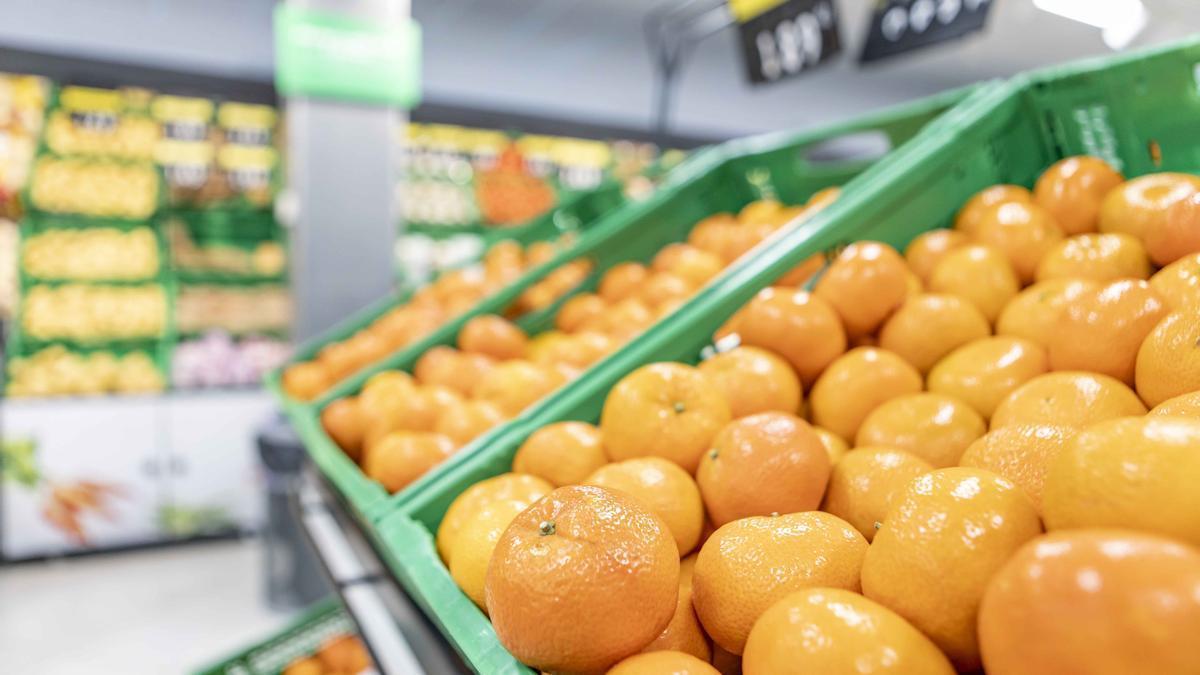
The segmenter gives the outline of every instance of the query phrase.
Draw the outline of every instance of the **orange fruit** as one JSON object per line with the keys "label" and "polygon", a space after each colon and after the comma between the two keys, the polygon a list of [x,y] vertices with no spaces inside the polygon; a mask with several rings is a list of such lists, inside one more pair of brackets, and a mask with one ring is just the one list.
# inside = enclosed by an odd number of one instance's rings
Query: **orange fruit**
{"label": "orange fruit", "polygon": [[459,333],[457,342],[459,349],[465,352],[483,354],[501,361],[524,357],[528,344],[528,337],[523,330],[500,316],[490,315],[481,315],[468,320]]}
{"label": "orange fruit", "polygon": [[457,407],[463,400],[453,389],[437,385],[415,387],[406,393],[391,400],[385,414],[381,416],[374,415],[364,407],[366,423],[366,432],[364,442],[368,445],[390,431],[432,431],[439,417],[445,410]]}
{"label": "orange fruit", "polygon": [[475,398],[493,402],[508,416],[513,417],[558,387],[561,382],[547,371],[527,361],[514,360],[501,363],[486,372],[476,385],[472,393]]}
{"label": "orange fruit", "polygon": [[972,196],[959,211],[955,219],[954,228],[969,237],[974,237],[981,215],[990,208],[997,205],[1008,203],[1033,203],[1033,194],[1027,189],[1019,185],[1000,184],[988,187]]}
{"label": "orange fruit", "polygon": [[599,296],[610,304],[635,296],[649,277],[649,271],[646,266],[635,262],[627,262],[615,265],[603,274],[599,283],[598,292]]}
{"label": "orange fruit", "polygon": [[805,206],[813,207],[820,209],[832,204],[840,196],[841,188],[838,186],[830,186],[817,191],[811,196]]}
{"label": "orange fruit", "polygon": [[366,475],[382,484],[385,489],[392,493],[402,490],[453,454],[456,445],[449,438],[436,433],[413,431],[393,431],[383,436],[376,442],[368,446],[363,456],[363,470]]}
{"label": "orange fruit", "polygon": [[592,331],[581,331],[570,335],[559,334],[557,338],[541,346],[531,357],[534,362],[544,365],[565,364],[576,368],[584,368],[600,360],[614,349],[616,345],[614,339],[605,334]]}
{"label": "orange fruit", "polygon": [[364,410],[376,408],[386,405],[389,400],[406,395],[416,389],[416,385],[411,375],[400,370],[391,370],[377,373],[369,378],[364,384],[359,396],[360,404]]}
{"label": "orange fruit", "polygon": [[894,501],[864,558],[861,581],[864,595],[898,613],[933,640],[960,672],[977,670],[980,664],[976,625],[979,604],[991,577],[1019,547],[1041,533],[1041,524],[1033,506],[1022,490],[1006,479],[985,470],[955,467],[928,472],[911,481]]}
{"label": "orange fruit", "polygon": [[555,318],[555,327],[564,332],[570,333],[577,331],[586,323],[601,315],[608,308],[608,303],[597,295],[590,293],[582,293],[566,300],[559,310]]}
{"label": "orange fruit", "polygon": [[1195,193],[1200,185],[1200,178],[1180,173],[1162,172],[1133,178],[1109,191],[1102,202],[1099,217],[1099,231],[1125,233],[1144,240],[1150,230],[1160,227],[1166,219],[1169,209],[1175,204],[1185,200]]}
{"label": "orange fruit", "polygon": [[863,422],[855,438],[855,446],[884,446],[907,451],[937,468],[956,465],[964,450],[986,432],[987,427],[982,417],[965,402],[953,396],[925,392],[896,397],[874,409]]}
{"label": "orange fruit", "polygon": [[595,471],[607,463],[601,440],[601,434],[598,428],[585,422],[563,421],[542,427],[532,433],[518,449],[513,459],[513,471],[540,477],[556,487],[581,483]]}
{"label": "orange fruit", "polygon": [[767,223],[748,223],[732,227],[727,230],[721,246],[716,252],[723,260],[730,264],[737,260],[773,233],[775,229],[774,225]]}
{"label": "orange fruit", "polygon": [[911,480],[934,469],[933,465],[914,454],[889,447],[861,445],[847,453],[833,468],[821,507],[825,511],[843,519],[855,527],[869,542],[874,539],[877,524],[882,522],[897,494],[905,488]]}
{"label": "orange fruit", "polygon": [[317,354],[317,360],[324,368],[331,380],[336,381],[347,377],[355,372],[363,365],[359,361],[355,349],[346,342],[335,342],[322,347]]}
{"label": "orange fruit", "polygon": [[495,366],[495,360],[483,354],[459,352],[451,347],[437,346],[425,352],[414,365],[413,374],[418,382],[425,385],[440,385],[449,387],[464,395],[469,395],[485,374]]}
{"label": "orange fruit", "polygon": [[1075,156],[1062,159],[1050,166],[1037,180],[1033,192],[1035,201],[1052,214],[1064,232],[1069,235],[1096,231],[1102,202],[1107,194],[1123,182],[1124,177],[1102,159],[1089,156]]}
{"label": "orange fruit", "polygon": [[704,508],[697,485],[690,475],[674,463],[658,457],[643,457],[605,465],[595,470],[581,482],[623,492],[636,498],[665,522],[679,550],[680,557],[687,555],[698,543],[704,519]]}
{"label": "orange fruit", "polygon": [[662,651],[674,651],[689,654],[707,663],[711,657],[711,647],[708,637],[704,632],[695,613],[692,601],[692,568],[695,563],[695,554],[682,560],[679,592],[675,612],[669,624],[660,635],[643,649],[643,653]]}
{"label": "orange fruit", "polygon": [[772,605],[792,592],[812,587],[829,587],[858,591],[861,565],[869,544],[850,524],[828,513],[811,511],[774,516],[752,517],[734,521],[719,528],[700,550],[693,577],[693,604],[703,627],[717,645],[734,654],[741,654],[750,631],[760,616]]}
{"label": "orange fruit", "polygon": [[1152,289],[1159,294],[1172,310],[1179,310],[1191,304],[1200,304],[1200,253],[1184,256],[1155,273],[1149,280]]}
{"label": "orange fruit", "polygon": [[933,268],[949,251],[967,244],[969,240],[968,236],[960,231],[942,228],[928,231],[914,238],[905,250],[905,259],[910,269],[920,278],[923,283],[928,283]]}
{"label": "orange fruit", "polygon": [[475,604],[486,611],[484,592],[487,567],[500,536],[516,517],[529,506],[524,500],[501,499],[489,502],[476,511],[469,520],[464,523],[450,545],[448,570],[455,583]]}
{"label": "orange fruit", "polygon": [[879,346],[896,353],[924,374],[940,359],[955,349],[967,343],[991,335],[990,322],[974,304],[956,295],[924,293],[906,300],[884,325],[879,334]]}
{"label": "orange fruit", "polygon": [[505,473],[482,481],[467,488],[452,501],[439,524],[436,537],[436,545],[439,554],[448,565],[450,561],[450,545],[465,524],[471,520],[477,512],[491,502],[512,499],[523,501],[527,506],[532,504],[553,490],[553,486],[544,480],[531,475],[515,473]]}
{"label": "orange fruit", "polygon": [[1059,278],[1081,278],[1104,281],[1126,278],[1147,279],[1152,272],[1147,254],[1141,241],[1127,234],[1115,233],[1075,235],[1059,242],[1042,258],[1035,275],[1037,281]]}
{"label": "orange fruit", "polygon": [[907,268],[902,257],[890,246],[879,242],[863,241],[848,245],[829,266],[816,284],[813,294],[829,303],[841,317],[849,337],[869,334],[875,331],[904,300]]}
{"label": "orange fruit", "polygon": [[600,672],[645,647],[667,627],[674,613],[678,594],[679,554],[665,523],[638,500],[618,491],[592,486],[559,487],[516,517],[499,539],[487,571],[485,590],[487,608],[499,641],[517,659],[535,669],[572,672]]}
{"label": "orange fruit", "polygon": [[334,383],[335,378],[331,378],[323,365],[314,361],[295,363],[287,367],[283,371],[281,383],[284,390],[290,397],[302,401],[310,401],[316,399]]}
{"label": "orange fruit", "polygon": [[921,294],[924,292],[924,285],[921,279],[914,273],[909,270],[906,274],[906,288],[905,300],[909,299]]}
{"label": "orange fruit", "polygon": [[800,377],[804,387],[810,387],[824,369],[846,350],[846,335],[838,315],[828,302],[807,292],[776,288],[765,288],[732,318],[733,329],[739,336],[741,344],[764,348],[782,356],[790,363]]}
{"label": "orange fruit", "polygon": [[954,669],[936,645],[895,612],[856,593],[834,588],[816,588],[797,591],[776,602],[756,622],[747,640],[742,664],[745,675],[807,675],[815,673],[879,673],[938,675],[954,675]]}
{"label": "orange fruit", "polygon": [[1200,473],[1200,419],[1164,416],[1114,418],[1084,429],[1072,438],[1049,466],[1043,493],[1044,518],[1048,530],[1103,527],[1119,527],[1158,533],[1180,539],[1194,546],[1200,545],[1200,492],[1195,489]]}
{"label": "orange fruit", "polygon": [[1166,265],[1188,255],[1200,253],[1200,194],[1197,190],[1197,186],[1193,185],[1191,194],[1168,208],[1163,218],[1148,224],[1143,237],[1148,253],[1155,264]]}
{"label": "orange fruit", "polygon": [[581,330],[605,333],[616,340],[623,341],[630,339],[640,333],[654,322],[654,313],[636,298],[628,298],[610,306],[601,316],[582,324]]}
{"label": "orange fruit", "polygon": [[1084,294],[1065,308],[1056,325],[1047,348],[1050,369],[1055,370],[1086,370],[1108,375],[1131,385],[1134,381],[1136,359],[1142,342],[1168,310],[1163,302],[1144,280],[1126,279],[1109,283],[1097,290]]}
{"label": "orange fruit", "polygon": [[959,466],[986,469],[1011,481],[1024,490],[1040,514],[1045,477],[1049,464],[1077,431],[1073,428],[1048,424],[1014,424],[993,429],[970,445],[959,460]]}
{"label": "orange fruit", "polygon": [[1146,407],[1132,389],[1114,378],[1098,373],[1071,371],[1061,371],[1040,375],[1026,382],[1010,393],[997,407],[991,419],[991,428],[1020,424],[1055,424],[1079,428],[1116,417],[1145,415]]}
{"label": "orange fruit", "polygon": [[326,642],[318,649],[317,657],[328,672],[359,673],[371,667],[372,663],[365,647],[358,637],[350,635],[342,635]]}
{"label": "orange fruit", "polygon": [[1011,202],[993,206],[983,212],[977,225],[974,238],[978,243],[993,246],[1007,257],[1022,285],[1033,281],[1038,263],[1055,244],[1063,239],[1063,234],[1048,211],[1033,203]]}
{"label": "orange fruit", "polygon": [[708,514],[716,527],[744,517],[815,510],[820,503],[830,472],[829,456],[819,437],[804,420],[787,413],[769,412],[741,418],[727,425],[714,439],[711,451],[704,454],[696,474],[698,484]]}
{"label": "orange fruit", "polygon": [[996,322],[996,334],[1024,338],[1046,347],[1055,331],[1057,322],[1065,307],[1086,293],[1100,288],[1099,282],[1083,279],[1058,278],[1035,283],[1022,291],[1005,305]]}
{"label": "orange fruit", "polygon": [[556,253],[556,248],[553,242],[545,241],[531,243],[525,252],[526,263],[528,267],[532,267],[546,263],[553,258]]}
{"label": "orange fruit", "polygon": [[1162,318],[1141,344],[1136,357],[1136,388],[1138,393],[1149,406],[1156,406],[1168,399],[1190,392],[1200,391],[1200,315],[1195,307],[1173,312]]}
{"label": "orange fruit", "polygon": [[810,405],[814,423],[835,433],[848,441],[854,438],[864,419],[876,408],[892,398],[922,391],[922,377],[916,369],[893,352],[872,347],[858,347],[841,356],[826,369],[811,390]]}
{"label": "orange fruit", "polygon": [[282,675],[323,675],[325,670],[320,661],[312,657],[298,659],[292,662],[282,671]]}
{"label": "orange fruit", "polygon": [[445,408],[438,414],[433,431],[448,437],[458,446],[466,445],[479,436],[504,422],[506,418],[502,410],[493,403],[483,400],[470,400],[455,406]]}
{"label": "orange fruit", "polygon": [[798,288],[803,286],[816,274],[826,266],[826,259],[823,254],[819,253],[810,256],[787,272],[774,282],[774,286]]}
{"label": "orange fruit", "polygon": [[729,402],[733,418],[739,418],[760,412],[775,411],[794,413],[799,409],[802,393],[800,381],[789,363],[777,355],[767,350],[750,346],[742,346],[716,355],[700,363],[698,369],[710,379]]}
{"label": "orange fruit", "polygon": [[[691,606],[691,574],[685,582],[680,572],[679,585],[679,597],[676,602],[676,611],[667,625],[653,642],[643,647],[642,652],[673,651],[688,653],[706,663],[713,657],[713,646],[708,644],[708,637],[696,616],[696,609]],[[682,572],[683,561],[678,561]],[[696,556],[690,556],[692,561]]]}
{"label": "orange fruit", "polygon": [[647,307],[655,308],[665,303],[683,299],[691,295],[694,289],[690,283],[675,274],[666,272],[652,274],[640,287],[637,296]]}
{"label": "orange fruit", "polygon": [[366,423],[356,397],[348,397],[333,401],[321,411],[320,420],[323,428],[330,437],[352,460],[357,461],[361,455]]}
{"label": "orange fruit", "polygon": [[939,362],[929,373],[927,381],[929,391],[953,396],[964,401],[986,419],[990,418],[998,404],[1012,391],[1025,382],[1047,371],[1047,359],[1045,349],[1026,339],[1006,336],[995,336],[974,341],[957,349]]}
{"label": "orange fruit", "polygon": [[524,267],[524,252],[520,243],[511,239],[505,239],[495,243],[485,252],[482,260],[485,268],[496,266],[511,266]]}
{"label": "orange fruit", "polygon": [[1200,418],[1200,390],[1180,395],[1163,401],[1150,410],[1148,414],[1153,415],[1179,416]]}
{"label": "orange fruit", "polygon": [[695,471],[702,455],[710,446],[717,433],[731,418],[730,406],[718,388],[698,369],[678,363],[655,363],[638,368],[620,380],[609,393],[603,406],[600,422],[603,444],[610,459],[616,461],[648,456],[659,456],[673,461],[690,473]]}
{"label": "orange fruit", "polygon": [[714,254],[686,244],[673,244],[666,247],[655,256],[652,267],[657,272],[668,272],[684,280],[694,288],[699,288],[721,272],[724,266],[721,258]]}
{"label": "orange fruit", "polygon": [[813,431],[818,435],[826,452],[830,459],[831,466],[836,464],[850,449],[847,441],[840,436],[824,428],[817,426],[812,426]]}
{"label": "orange fruit", "polygon": [[1200,552],[1169,539],[1117,530],[1051,532],[1026,544],[1000,569],[989,586],[980,609],[979,632],[984,666],[990,675],[1061,675],[1065,673],[1087,673],[1091,675],[1123,675],[1131,673],[1186,673],[1196,671],[1195,637],[1200,634]]}
{"label": "orange fruit", "polygon": [[721,252],[730,233],[739,226],[735,217],[727,213],[718,213],[705,218],[694,225],[687,238],[687,243],[695,247],[717,255],[721,258]]}
{"label": "orange fruit", "polygon": [[744,206],[737,214],[736,219],[743,224],[750,224],[762,222],[769,222],[779,214],[784,209],[784,205],[778,201],[773,199],[759,199],[751,202]]}
{"label": "orange fruit", "polygon": [[607,671],[607,675],[720,675],[718,671],[706,661],[699,658],[694,655],[678,651],[655,651],[632,656],[623,660],[611,669]]}
{"label": "orange fruit", "polygon": [[930,292],[956,295],[971,303],[991,322],[995,321],[1003,308],[1019,291],[1019,280],[1012,266],[1005,255],[994,247],[975,244],[970,244],[950,251],[936,264],[930,276],[929,287]]}

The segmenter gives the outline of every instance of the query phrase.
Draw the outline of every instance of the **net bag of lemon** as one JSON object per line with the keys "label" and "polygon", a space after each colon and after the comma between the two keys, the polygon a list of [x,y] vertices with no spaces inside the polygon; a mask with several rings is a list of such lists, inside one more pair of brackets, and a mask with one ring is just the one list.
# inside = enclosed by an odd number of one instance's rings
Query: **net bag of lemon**
{"label": "net bag of lemon", "polygon": [[[604,372],[563,391],[515,432],[458,465],[379,525],[397,575],[479,672],[740,672],[758,674],[873,672],[920,673],[1192,673],[1200,666],[1193,640],[1200,628],[1200,399],[1200,188],[1195,136],[1184,131],[1200,112],[1192,72],[1200,42],[1172,49],[1034,74],[972,98],[938,137],[897,152],[813,220],[725,278],[720,293],[707,294],[606,362]],[[1090,157],[1074,109],[1105,104],[1114,145]],[[1155,83],[1152,100],[1108,97],[1145,78]]]}

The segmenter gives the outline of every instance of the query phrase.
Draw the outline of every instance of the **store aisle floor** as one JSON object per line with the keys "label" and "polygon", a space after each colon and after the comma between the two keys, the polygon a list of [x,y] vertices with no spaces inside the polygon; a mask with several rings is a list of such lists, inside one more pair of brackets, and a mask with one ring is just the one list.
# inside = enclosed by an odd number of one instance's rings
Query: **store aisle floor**
{"label": "store aisle floor", "polygon": [[0,568],[0,671],[37,673],[41,675],[77,674],[82,672],[163,675],[189,672],[270,635],[287,621],[288,615],[269,610],[263,602],[261,545],[255,538],[244,541],[213,543]]}

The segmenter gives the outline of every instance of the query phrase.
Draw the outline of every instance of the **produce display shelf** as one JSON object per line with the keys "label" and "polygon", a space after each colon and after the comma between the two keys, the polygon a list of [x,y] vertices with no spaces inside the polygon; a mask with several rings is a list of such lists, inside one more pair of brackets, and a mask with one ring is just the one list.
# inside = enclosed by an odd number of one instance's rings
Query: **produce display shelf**
{"label": "produce display shelf", "polygon": [[[342,452],[323,430],[319,420],[320,410],[332,400],[356,393],[371,374],[390,369],[410,370],[423,353],[436,345],[453,345],[463,324],[478,314],[501,314],[528,287],[550,271],[576,259],[588,259],[593,271],[583,283],[543,310],[520,317],[516,323],[531,335],[550,329],[558,308],[575,294],[595,288],[601,275],[612,266],[629,261],[648,262],[663,246],[684,240],[695,223],[715,213],[735,212],[756,199],[775,198],[788,203],[802,203],[819,190],[838,185],[853,193],[856,177],[879,159],[877,155],[825,161],[814,158],[812,152],[834,141],[869,134],[886,137],[889,148],[897,147],[917,136],[939,116],[963,100],[970,90],[956,90],[828,127],[794,133],[772,135],[733,143],[726,148],[709,151],[678,168],[655,194],[643,201],[630,203],[594,224],[575,244],[538,269],[413,346],[345,380],[313,405],[292,408],[290,416],[315,464],[337,485],[361,519],[371,525],[398,508],[412,494],[421,492],[457,464],[493,445],[557,396],[552,396],[477,438],[437,468],[401,492],[391,496]],[[688,303],[693,304],[721,283],[719,276]],[[593,370],[606,368],[602,360]]]}
{"label": "produce display shelf", "polygon": [[[314,405],[322,405],[339,396],[338,390],[362,380],[381,369],[380,365],[368,366],[348,378],[313,403],[297,401],[283,391],[281,380],[283,371],[289,365],[314,358],[322,346],[349,338],[392,308],[409,301],[416,289],[404,287],[357,312],[340,324],[296,348],[291,358],[280,368],[268,374],[265,379],[266,385],[279,399],[289,418]],[[524,245],[536,242],[553,240],[564,234],[587,231],[605,214],[624,203],[621,187],[615,183],[608,183],[595,190],[579,193],[544,215],[522,226],[506,228],[496,234],[492,243],[508,238]],[[517,281],[468,312],[453,319],[433,334],[394,353],[385,363],[418,355],[436,344],[435,338],[453,327],[453,335],[468,318],[480,312],[479,306],[493,306],[495,298],[503,298],[503,306],[510,304],[520,292],[553,269],[552,261],[525,272]]]}
{"label": "produce display shelf", "polygon": [[1100,155],[1132,177],[1159,170],[1200,173],[1200,137],[1194,133],[1200,110],[1199,88],[1200,38],[1166,48],[1054,68],[1021,76],[1001,86],[981,89],[920,138],[870,169],[840,199],[801,228],[784,231],[673,317],[647,332],[539,406],[500,435],[447,463],[377,525],[392,572],[478,673],[527,675],[534,672],[513,658],[499,642],[488,619],[456,585],[436,552],[434,537],[444,513],[455,497],[477,482],[510,470],[516,449],[536,428],[565,419],[596,423],[609,390],[623,376],[644,364],[663,361],[697,362],[712,347],[711,335],[762,288],[810,256],[858,240],[878,240],[901,248],[924,230],[949,226],[961,205],[977,191],[999,182],[1030,186],[1039,173],[1059,158],[1080,154]]}

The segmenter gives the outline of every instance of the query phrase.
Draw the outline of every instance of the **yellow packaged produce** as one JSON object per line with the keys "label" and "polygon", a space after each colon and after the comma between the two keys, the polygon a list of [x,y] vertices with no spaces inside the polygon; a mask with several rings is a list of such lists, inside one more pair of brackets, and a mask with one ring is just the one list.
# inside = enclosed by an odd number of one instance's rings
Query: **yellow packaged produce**
{"label": "yellow packaged produce", "polygon": [[9,375],[6,393],[12,397],[37,397],[67,395],[91,395],[111,392],[120,393],[146,393],[162,391],[165,386],[164,378],[149,355],[142,352],[132,352],[122,355],[115,355],[109,352],[77,353],[58,345],[41,350],[31,356],[13,359],[9,365]]}
{"label": "yellow packaged produce", "polygon": [[60,286],[34,286],[23,300],[21,320],[23,332],[36,339],[70,339],[83,341],[156,337],[164,332],[167,315],[167,301],[164,289],[156,284],[126,287],[91,286],[80,284],[67,284]]}
{"label": "yellow packaged produce", "polygon": [[34,206],[41,210],[58,213],[72,213],[96,216],[141,219],[150,217],[156,211],[158,192],[158,177],[153,167],[147,164],[123,164],[115,162],[67,158],[42,157],[36,162],[31,183],[31,199]]}
{"label": "yellow packaged produce", "polygon": [[77,229],[48,230],[26,238],[22,246],[22,267],[29,276],[49,279],[96,280],[133,280],[153,277],[158,271],[160,263],[158,245],[153,231],[148,227],[139,227],[126,231],[108,226],[90,229]]}

